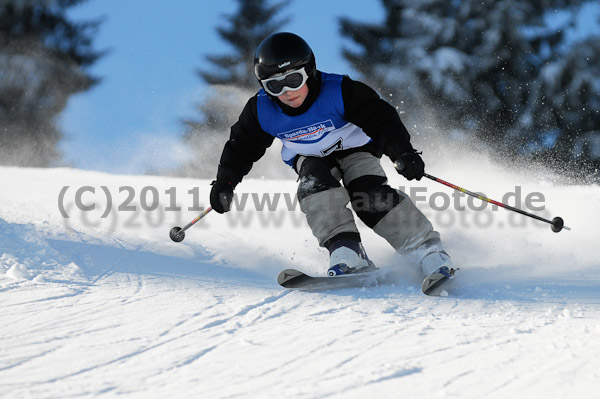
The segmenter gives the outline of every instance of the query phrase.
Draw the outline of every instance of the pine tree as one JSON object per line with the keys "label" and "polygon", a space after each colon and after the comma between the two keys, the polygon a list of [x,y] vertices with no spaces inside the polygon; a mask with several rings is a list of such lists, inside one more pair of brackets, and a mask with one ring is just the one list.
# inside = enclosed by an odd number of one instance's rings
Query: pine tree
{"label": "pine tree", "polygon": [[536,89],[531,92],[528,103],[532,106],[522,124],[525,130],[533,130],[530,125],[536,122],[540,132],[529,142],[530,152],[539,160],[549,160],[557,169],[570,171],[569,175],[588,182],[600,183],[600,41],[596,36],[576,44],[564,55],[544,64],[535,85]]}
{"label": "pine tree", "polygon": [[281,28],[289,19],[277,17],[289,1],[283,1],[273,4],[267,0],[237,0],[239,5],[236,13],[225,17],[226,25],[217,28],[220,37],[232,47],[235,52],[225,55],[209,55],[205,58],[213,66],[211,70],[197,70],[198,76],[210,86],[210,93],[204,102],[197,107],[201,115],[201,120],[184,120],[185,128],[184,139],[196,154],[194,159],[185,165],[178,173],[191,176],[206,177],[214,177],[219,160],[220,152],[229,136],[229,129],[241,112],[248,98],[256,92],[259,86],[255,76],[253,62],[255,49],[265,37]]}
{"label": "pine tree", "polygon": [[94,63],[101,54],[92,50],[92,37],[99,25],[98,21],[75,23],[68,20],[65,14],[68,8],[82,2],[81,0],[43,1],[25,0],[5,0],[0,7],[0,165],[45,166],[56,164],[61,158],[57,146],[62,134],[56,124],[56,118],[64,108],[70,95],[89,89],[99,80],[85,72],[85,68]]}
{"label": "pine tree", "polygon": [[[387,15],[382,25],[370,25],[342,19],[340,25],[341,33],[355,42],[359,50],[344,49],[344,55],[364,77],[376,87],[399,108],[411,125],[420,123],[423,114],[430,119],[434,115],[444,130],[458,129],[491,144],[495,150],[514,155],[532,155],[526,150],[541,132],[566,128],[564,121],[569,110],[557,104],[546,111],[539,109],[541,103],[536,96],[543,71],[562,57],[559,50],[565,39],[563,30],[549,29],[544,19],[546,9],[574,9],[582,2],[561,0],[521,1],[507,0],[475,0],[454,1],[432,0],[381,0]],[[588,107],[594,103],[590,96]],[[551,95],[561,97],[558,91]],[[577,69],[582,65],[572,64]]]}

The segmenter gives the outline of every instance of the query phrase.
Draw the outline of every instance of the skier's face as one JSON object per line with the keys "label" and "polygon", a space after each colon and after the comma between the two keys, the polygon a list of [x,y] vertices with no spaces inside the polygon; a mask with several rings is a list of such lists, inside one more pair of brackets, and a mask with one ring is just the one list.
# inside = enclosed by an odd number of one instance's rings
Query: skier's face
{"label": "skier's face", "polygon": [[305,100],[308,94],[308,85],[305,83],[301,88],[295,91],[287,91],[277,98],[284,104],[293,108],[297,108],[301,106]]}

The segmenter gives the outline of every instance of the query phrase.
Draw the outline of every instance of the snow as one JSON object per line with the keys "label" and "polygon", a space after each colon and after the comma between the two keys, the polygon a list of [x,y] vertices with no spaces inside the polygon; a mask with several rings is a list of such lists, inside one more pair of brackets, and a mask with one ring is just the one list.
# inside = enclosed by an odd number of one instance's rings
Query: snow
{"label": "snow", "polygon": [[[600,219],[600,189],[596,186],[568,186],[555,183],[552,177],[529,169],[516,174],[473,153],[449,163],[442,156],[428,163],[428,173],[499,200],[518,186],[522,203],[529,193],[543,193],[545,209],[535,212],[545,217],[562,216],[572,230],[553,234],[547,225],[503,210],[471,210],[465,197],[449,209],[436,211],[444,200],[454,201],[451,190],[432,181],[406,182],[386,165],[391,184],[423,198],[416,202],[439,229],[450,254],[462,270],[441,297],[426,297],[419,292],[420,278],[418,271],[363,225],[359,225],[369,257],[393,276],[390,285],[317,292],[291,292],[279,287],[274,279],[279,270],[293,266],[322,275],[329,255],[318,247],[293,199],[296,181],[247,179],[238,188],[239,201],[246,192],[245,209],[221,215],[212,212],[187,231],[185,241],[176,244],[167,239],[170,227],[185,225],[202,211],[188,208],[206,206],[210,181],[150,176],[116,175],[69,169],[1,168],[0,216],[0,396],[45,398],[104,397],[148,398],[179,397],[233,398],[418,397],[503,398],[507,397],[556,398],[587,396],[600,388],[600,267],[595,223]],[[96,204],[95,211],[79,211],[74,196],[80,187],[96,188],[82,194],[82,205]],[[254,202],[274,198],[279,192],[278,201],[256,211]],[[70,217],[66,220],[59,211],[60,193],[67,185],[62,204]],[[103,218],[108,201],[105,192],[111,193],[113,209]],[[150,211],[152,198],[158,192],[159,206]],[[117,210],[124,205],[135,206],[135,211]],[[166,210],[180,205],[182,211]],[[516,194],[506,198],[514,203]]]}

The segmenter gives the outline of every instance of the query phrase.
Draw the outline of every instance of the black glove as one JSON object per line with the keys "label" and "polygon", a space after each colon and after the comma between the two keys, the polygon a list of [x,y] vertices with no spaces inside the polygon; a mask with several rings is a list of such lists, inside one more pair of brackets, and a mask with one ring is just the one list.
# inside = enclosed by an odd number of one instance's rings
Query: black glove
{"label": "black glove", "polygon": [[233,192],[234,186],[229,182],[216,180],[211,183],[212,187],[210,195],[210,202],[212,209],[221,214],[227,212],[231,209],[231,205],[233,198]]}
{"label": "black glove", "polygon": [[420,180],[424,176],[425,170],[424,172],[425,165],[420,155],[420,153],[413,149],[412,151],[407,152],[400,154],[394,151],[390,151],[390,157],[397,171],[401,174],[408,180],[414,180],[412,179]]}

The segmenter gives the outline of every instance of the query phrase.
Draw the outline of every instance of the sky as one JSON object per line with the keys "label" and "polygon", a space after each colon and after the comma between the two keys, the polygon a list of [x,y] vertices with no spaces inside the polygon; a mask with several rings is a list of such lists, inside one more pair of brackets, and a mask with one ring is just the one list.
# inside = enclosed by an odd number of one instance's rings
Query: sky
{"label": "sky", "polygon": [[[90,90],[71,97],[60,119],[60,125],[65,133],[61,146],[65,163],[76,168],[118,173],[143,173],[150,168],[159,169],[171,167],[187,157],[194,156],[181,140],[184,129],[181,119],[197,119],[199,114],[194,107],[201,102],[207,88],[195,72],[199,68],[208,69],[212,66],[204,60],[206,55],[218,55],[230,53],[232,49],[218,35],[215,27],[226,25],[223,16],[234,14],[238,8],[235,0],[205,1],[183,1],[135,0],[113,1],[89,0],[69,10],[68,17],[74,21],[84,21],[101,17],[105,19],[94,38],[94,48],[109,51],[88,70],[91,74],[100,78],[102,82]],[[336,0],[327,1],[307,0],[292,0],[291,4],[280,16],[291,16],[291,21],[282,29],[299,34],[309,43],[316,55],[319,69],[331,72],[351,73],[350,67],[341,56],[342,40],[338,33],[338,17],[345,16],[363,22],[380,22],[385,15],[380,1]]]}

